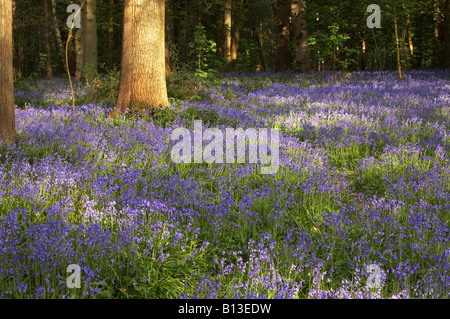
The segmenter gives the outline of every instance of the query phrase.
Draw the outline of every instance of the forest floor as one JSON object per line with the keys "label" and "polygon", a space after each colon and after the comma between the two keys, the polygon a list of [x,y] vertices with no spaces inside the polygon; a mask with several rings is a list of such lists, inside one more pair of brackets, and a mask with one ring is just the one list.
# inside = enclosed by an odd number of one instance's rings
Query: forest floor
{"label": "forest floor", "polygon": [[[132,112],[115,120],[106,120],[113,99],[76,82],[77,104],[72,109],[70,89],[66,80],[27,80],[15,85],[16,114],[19,143],[15,146],[0,145],[0,298],[450,298],[450,70],[406,71],[404,81],[399,81],[395,72],[312,73],[307,75],[291,73],[269,73],[227,74],[202,86],[202,90],[186,99],[173,97],[171,107],[151,112],[144,110]],[[171,139],[174,130],[183,127],[192,133],[194,120],[201,120],[204,134],[207,128],[217,128],[223,132],[228,128],[279,129],[279,169],[273,174],[261,174],[262,163],[175,163],[170,155],[176,141]],[[80,266],[80,285],[69,280],[67,270],[69,265]]]}

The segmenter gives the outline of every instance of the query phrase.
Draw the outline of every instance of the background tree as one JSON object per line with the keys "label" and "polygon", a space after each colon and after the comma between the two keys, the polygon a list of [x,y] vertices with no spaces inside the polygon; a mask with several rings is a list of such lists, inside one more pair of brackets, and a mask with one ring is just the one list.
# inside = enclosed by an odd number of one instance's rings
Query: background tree
{"label": "background tree", "polygon": [[51,50],[50,40],[49,27],[49,17],[48,4],[48,0],[43,0],[44,18],[44,40],[45,46],[46,62],[46,74],[47,78],[52,78],[53,74],[51,62],[51,55],[52,57]]}
{"label": "background tree", "polygon": [[309,52],[307,45],[308,34],[306,17],[305,12],[305,0],[292,0],[291,8],[294,33],[293,37],[295,45],[295,70],[304,73],[311,71],[311,66]]}
{"label": "background tree", "polygon": [[86,0],[84,15],[83,14],[84,20],[83,27],[84,33],[82,38],[83,44],[83,68],[87,70],[90,75],[97,72],[97,66],[98,62],[97,59],[98,55],[97,48],[98,43],[96,11],[97,11],[97,0]]}
{"label": "background tree", "polygon": [[119,91],[117,102],[113,111],[109,114],[109,118],[115,117],[120,113],[125,113],[129,108],[140,107],[149,107],[168,106],[168,101],[165,76],[165,47],[164,43],[165,35],[164,25],[165,21],[165,0],[149,0],[144,2],[137,0],[124,0],[124,14],[122,55]]}
{"label": "background tree", "polygon": [[290,0],[277,0],[273,5],[273,10],[276,24],[278,41],[277,42],[277,53],[276,70],[287,70],[291,68],[291,58],[290,47],[289,30],[290,8]]}
{"label": "background tree", "polygon": [[230,69],[232,60],[231,56],[232,32],[231,33],[232,27],[232,21],[231,17],[232,13],[232,0],[225,0],[224,21],[225,40],[224,41],[224,57],[226,61],[226,65],[228,70]]}
{"label": "background tree", "polygon": [[17,140],[15,128],[15,114],[14,95],[13,72],[13,60],[12,37],[12,4],[11,0],[0,0],[0,137],[7,141],[15,143]]}
{"label": "background tree", "polygon": [[[450,67],[450,0],[396,0],[396,18],[393,11],[393,0],[380,0],[376,3],[381,7],[381,28],[369,29],[366,24],[368,2],[364,0],[326,0],[316,1],[294,0],[166,0],[167,15],[165,20],[167,75],[181,70],[195,72],[198,68],[198,56],[192,52],[192,46],[195,42],[195,32],[198,25],[205,26],[205,38],[217,44],[217,50],[208,54],[208,68],[219,72],[227,70],[251,71],[264,70],[288,70],[292,68],[301,71],[308,68],[301,57],[309,54],[311,70],[322,71],[335,70],[340,71],[398,69],[397,56],[397,40],[395,36],[395,20],[397,20],[398,50],[402,69]],[[66,25],[68,14],[66,10],[70,3],[81,4],[83,0],[16,0],[13,21],[14,65],[16,77],[40,77],[50,75],[50,68],[53,76],[66,76],[64,57],[64,45],[69,31]],[[92,58],[93,69],[103,73],[121,64],[122,33],[124,0],[89,0],[90,5],[96,7],[92,30],[93,40],[83,39],[81,35],[86,33],[88,26],[77,31],[77,40],[71,42],[69,61],[70,71],[80,79],[83,67]],[[295,13],[297,8],[305,9],[305,15]],[[231,26],[225,32],[224,25]],[[87,44],[89,52],[83,52]],[[98,47],[106,49],[95,52]],[[85,17],[82,21],[89,22]]]}

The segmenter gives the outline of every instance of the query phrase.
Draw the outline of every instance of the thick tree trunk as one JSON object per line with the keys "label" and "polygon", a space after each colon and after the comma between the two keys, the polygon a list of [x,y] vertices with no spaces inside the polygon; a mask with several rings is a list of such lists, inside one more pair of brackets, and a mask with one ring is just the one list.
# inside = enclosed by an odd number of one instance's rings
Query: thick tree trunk
{"label": "thick tree trunk", "polygon": [[168,106],[168,101],[165,77],[165,32],[164,28],[165,16],[165,5],[164,0],[149,0],[144,2],[137,0],[124,0],[124,7],[123,38],[122,50],[121,73],[120,78],[119,93],[116,105],[113,111],[109,114],[109,118],[115,117],[120,113],[124,113],[130,108],[142,106],[148,107]]}
{"label": "thick tree trunk", "polygon": [[294,29],[294,40],[296,51],[295,66],[295,70],[299,72],[306,73],[311,71],[311,64],[309,52],[307,45],[308,32],[307,29],[307,24],[305,12],[305,0],[293,0],[291,6],[292,17]]}
{"label": "thick tree trunk", "polygon": [[232,0],[225,0],[225,4],[224,25],[225,32],[224,51],[224,57],[226,61],[226,69],[230,71],[231,61],[232,63],[231,54],[231,42],[232,44],[231,29],[232,25],[231,24],[231,8]]}
{"label": "thick tree trunk", "polygon": [[46,74],[47,78],[52,78],[52,75],[51,54],[50,38],[49,33],[49,18],[48,5],[47,0],[43,0],[44,16],[44,40],[45,44],[46,60]]}
{"label": "thick tree trunk", "polygon": [[277,46],[277,60],[275,66],[276,70],[289,70],[291,67],[290,44],[289,37],[289,23],[290,11],[289,7],[290,1],[288,0],[277,0],[276,4],[273,4],[273,8],[277,30],[278,41]]}
{"label": "thick tree trunk", "polygon": [[232,36],[231,57],[231,70],[236,72],[237,68],[236,62],[237,58],[238,44],[239,40],[240,24],[240,18],[243,2],[243,0],[237,0],[236,12],[235,14],[232,31]]}
{"label": "thick tree trunk", "polygon": [[11,0],[0,0],[0,138],[9,142],[15,143],[17,139],[15,128],[15,115],[14,94],[13,71],[13,58],[12,35],[12,4]]}
{"label": "thick tree trunk", "polygon": [[173,75],[172,74],[172,65],[170,47],[172,35],[173,22],[172,19],[171,10],[169,10],[171,4],[169,0],[167,0],[166,4],[165,17],[165,72],[167,76]]}
{"label": "thick tree trunk", "polygon": [[97,42],[98,44],[97,29],[96,14],[97,0],[86,0],[85,8],[85,17],[83,40],[83,48],[84,46],[83,55],[83,66],[91,72],[97,72]]}

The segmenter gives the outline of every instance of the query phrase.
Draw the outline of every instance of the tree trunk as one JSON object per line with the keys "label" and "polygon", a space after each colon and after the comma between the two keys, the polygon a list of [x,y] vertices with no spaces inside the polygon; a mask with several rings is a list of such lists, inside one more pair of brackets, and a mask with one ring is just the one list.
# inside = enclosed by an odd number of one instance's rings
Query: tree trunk
{"label": "tree trunk", "polygon": [[89,74],[96,73],[97,71],[97,55],[98,57],[97,48],[98,39],[97,34],[96,9],[97,5],[97,0],[86,0],[85,9],[85,17],[83,40],[83,67],[89,70]]}
{"label": "tree trunk", "polygon": [[257,45],[259,49],[258,52],[259,59],[259,63],[257,66],[257,67],[256,71],[260,71],[261,69],[265,71],[266,70],[266,66],[262,48],[263,41],[262,30],[262,23],[261,21],[259,27],[254,30],[254,38]]}
{"label": "tree trunk", "polygon": [[291,5],[292,17],[294,29],[294,41],[296,50],[295,67],[296,71],[303,73],[311,72],[311,64],[309,52],[307,45],[308,33],[307,28],[307,24],[305,12],[305,0],[293,0]]}
{"label": "tree trunk", "polygon": [[44,39],[45,43],[46,61],[46,74],[47,78],[52,78],[52,74],[51,57],[50,37],[49,34],[49,18],[48,5],[47,0],[43,0],[44,16]]}
{"label": "tree trunk", "polygon": [[67,67],[65,61],[65,51],[60,31],[59,26],[56,8],[56,0],[52,0],[52,8],[53,16],[55,27],[55,31],[56,39],[59,51],[61,56],[65,71],[67,71]]}
{"label": "tree trunk", "polygon": [[226,70],[230,70],[232,60],[231,59],[231,29],[232,25],[231,24],[231,6],[232,0],[225,0],[225,4],[224,25],[225,32],[224,51],[224,57],[226,61]]}
{"label": "tree trunk", "polygon": [[289,6],[290,0],[277,0],[276,4],[272,4],[273,8],[277,30],[278,43],[277,44],[277,60],[275,66],[276,70],[289,70],[291,67],[290,44],[289,37],[289,21],[290,13]]}
{"label": "tree trunk", "polygon": [[144,2],[137,0],[124,0],[124,7],[123,37],[122,52],[121,71],[118,100],[115,107],[108,117],[112,118],[116,117],[119,113],[125,113],[127,109],[142,106],[144,107],[149,106],[155,108],[159,106],[168,106],[168,101],[165,77],[165,32],[164,28],[165,18],[165,4],[164,0],[149,0]]}
{"label": "tree trunk", "polygon": [[399,41],[398,32],[397,18],[396,11],[396,7],[394,3],[394,22],[395,32],[396,42],[397,60],[397,64],[398,68],[399,78],[401,80],[403,79],[402,76],[401,64],[400,55]]}
{"label": "tree trunk", "polygon": [[172,74],[172,65],[170,47],[172,36],[171,37],[173,30],[172,31],[173,26],[172,15],[170,8],[171,4],[169,0],[167,0],[166,4],[165,17],[165,72],[167,76],[173,75]]}
{"label": "tree trunk", "polygon": [[112,70],[113,66],[113,50],[114,42],[113,44],[114,36],[114,10],[113,12],[114,4],[114,0],[109,0],[109,17],[108,38],[108,46],[107,63],[108,69]]}
{"label": "tree trunk", "polygon": [[233,24],[232,32],[232,36],[231,57],[231,70],[236,72],[237,68],[236,62],[237,58],[238,44],[239,40],[240,24],[240,18],[243,2],[243,0],[237,0],[237,4],[236,11]]}
{"label": "tree trunk", "polygon": [[363,70],[363,72],[366,68],[366,43],[364,39],[363,39],[361,47],[361,70]]}
{"label": "tree trunk", "polygon": [[435,18],[434,23],[434,38],[433,57],[433,61],[432,63],[433,67],[438,68],[443,67],[445,63],[443,60],[443,39],[442,28],[443,18],[441,10],[439,6],[439,1],[435,0],[434,3]]}
{"label": "tree trunk", "polygon": [[416,63],[414,55],[414,47],[412,37],[411,28],[411,20],[410,13],[408,9],[405,4],[406,3],[402,3],[402,6],[405,11],[407,11],[406,28],[407,35],[408,41],[409,53],[411,62],[411,66],[414,70],[416,67]]}
{"label": "tree trunk", "polygon": [[446,0],[445,3],[445,14],[444,12],[445,18],[444,28],[445,30],[445,51],[444,56],[445,66],[446,68],[450,68],[450,0]]}
{"label": "tree trunk", "polygon": [[83,79],[82,78],[83,62],[83,30],[84,32],[83,24],[83,20],[85,19],[82,19],[82,28],[78,29],[76,32],[75,40],[76,60],[76,65],[75,78],[79,80]]}
{"label": "tree trunk", "polygon": [[12,4],[11,0],[0,0],[0,139],[4,139],[8,142],[16,143],[17,139],[15,128],[15,115],[14,94],[13,71],[13,58],[12,35]]}

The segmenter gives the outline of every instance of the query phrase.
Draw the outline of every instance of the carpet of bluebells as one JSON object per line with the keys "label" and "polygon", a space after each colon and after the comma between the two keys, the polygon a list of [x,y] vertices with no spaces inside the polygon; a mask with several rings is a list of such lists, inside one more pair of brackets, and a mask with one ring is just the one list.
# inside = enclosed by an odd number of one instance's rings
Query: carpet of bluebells
{"label": "carpet of bluebells", "polygon": [[[173,119],[163,125],[143,116],[126,115],[114,120],[105,118],[113,106],[100,101],[71,108],[69,82],[63,79],[29,81],[15,87],[17,128],[19,143],[14,146],[0,145],[0,298],[450,298],[450,71],[407,71],[404,81],[399,81],[395,72],[313,73],[306,75],[279,73],[226,74],[221,79],[203,86],[202,97],[171,104]],[[171,159],[171,131],[180,126],[192,129],[193,119],[202,119],[204,127],[280,128],[280,168],[275,175],[260,174],[260,163],[228,164],[175,164]],[[67,288],[67,267],[72,264],[81,266],[81,288]],[[77,82],[77,95],[90,94]]]}

